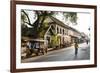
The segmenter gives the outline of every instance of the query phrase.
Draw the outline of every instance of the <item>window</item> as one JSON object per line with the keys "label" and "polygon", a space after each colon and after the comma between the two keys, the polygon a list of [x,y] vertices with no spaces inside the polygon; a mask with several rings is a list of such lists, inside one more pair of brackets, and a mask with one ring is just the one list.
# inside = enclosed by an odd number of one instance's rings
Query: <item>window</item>
{"label": "window", "polygon": [[57,35],[59,32],[59,27],[57,27]]}
{"label": "window", "polygon": [[62,32],[60,27],[60,29],[60,35]]}
{"label": "window", "polygon": [[65,32],[64,33],[64,28],[63,31],[63,36]]}

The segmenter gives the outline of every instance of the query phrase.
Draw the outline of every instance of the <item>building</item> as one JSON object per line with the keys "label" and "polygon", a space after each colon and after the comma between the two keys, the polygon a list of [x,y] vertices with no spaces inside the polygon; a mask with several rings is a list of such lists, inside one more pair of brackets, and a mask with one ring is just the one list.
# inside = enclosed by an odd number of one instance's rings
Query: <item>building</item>
{"label": "building", "polygon": [[55,39],[58,39],[56,40],[58,43],[54,45],[56,46],[61,46],[59,47],[65,46],[69,46],[75,42],[75,41],[79,41],[81,37],[80,32],[73,28],[68,26],[69,25],[65,25],[64,23],[57,19],[51,16],[49,16],[44,22],[49,24],[50,23],[51,23],[50,26],[46,32],[44,36],[44,40],[47,40],[47,43],[44,43],[50,47],[49,45],[51,44],[52,46],[51,42],[52,44],[52,35],[50,33],[50,29],[51,31],[53,26],[55,29],[54,30],[55,35],[56,33]]}
{"label": "building", "polygon": [[[82,36],[80,32],[73,28],[67,25],[66,25],[62,22],[56,18],[53,17],[53,16],[49,16],[45,19],[44,23],[49,25],[48,26],[48,28],[47,26],[45,30],[43,30],[43,35],[44,36],[37,39],[45,40],[44,41],[44,46],[45,44],[48,48],[52,48],[50,47],[54,48],[61,47],[65,47],[69,46],[75,42],[79,42],[80,41]],[[31,37],[31,38],[27,36],[29,40],[33,40],[34,38]],[[23,39],[26,37],[22,38],[24,37],[21,38]],[[40,32],[41,34],[42,32],[42,31]]]}

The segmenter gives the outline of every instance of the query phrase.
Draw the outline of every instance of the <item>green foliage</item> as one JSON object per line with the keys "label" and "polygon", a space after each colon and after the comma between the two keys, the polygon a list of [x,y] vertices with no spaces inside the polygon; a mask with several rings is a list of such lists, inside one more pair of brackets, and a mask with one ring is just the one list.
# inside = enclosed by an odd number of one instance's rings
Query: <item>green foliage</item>
{"label": "green foliage", "polygon": [[21,20],[24,22],[26,19],[25,13],[24,15],[21,11]]}
{"label": "green foliage", "polygon": [[39,36],[40,38],[44,38],[44,36],[46,32],[49,27],[48,23],[43,23],[42,27],[39,29],[38,28]]}
{"label": "green foliage", "polygon": [[75,12],[63,12],[63,14],[66,20],[68,20],[69,19],[71,23],[73,23],[77,24],[77,13]]}
{"label": "green foliage", "polygon": [[43,23],[44,29],[48,27],[49,26],[48,23],[44,23],[44,25]]}
{"label": "green foliage", "polygon": [[44,35],[45,31],[43,29],[39,34],[39,38],[44,38]]}
{"label": "green foliage", "polygon": [[57,35],[52,35],[51,38],[51,45],[53,48],[59,45],[59,39]]}

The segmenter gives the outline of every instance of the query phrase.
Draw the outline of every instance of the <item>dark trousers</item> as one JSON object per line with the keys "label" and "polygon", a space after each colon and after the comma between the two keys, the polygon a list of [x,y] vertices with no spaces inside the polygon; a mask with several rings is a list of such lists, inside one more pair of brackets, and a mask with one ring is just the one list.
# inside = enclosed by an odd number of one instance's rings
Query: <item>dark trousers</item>
{"label": "dark trousers", "polygon": [[79,54],[78,53],[78,48],[75,48],[75,55]]}

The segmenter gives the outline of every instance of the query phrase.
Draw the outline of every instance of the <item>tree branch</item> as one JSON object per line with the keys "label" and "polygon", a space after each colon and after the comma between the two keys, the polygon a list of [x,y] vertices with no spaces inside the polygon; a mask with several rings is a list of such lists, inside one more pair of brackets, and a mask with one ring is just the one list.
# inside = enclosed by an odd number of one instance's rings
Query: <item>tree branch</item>
{"label": "tree branch", "polygon": [[[26,16],[28,20],[29,23],[28,24],[32,26],[32,25],[29,18],[28,14],[23,10],[22,11]],[[24,20],[24,22],[25,22],[25,21]]]}

